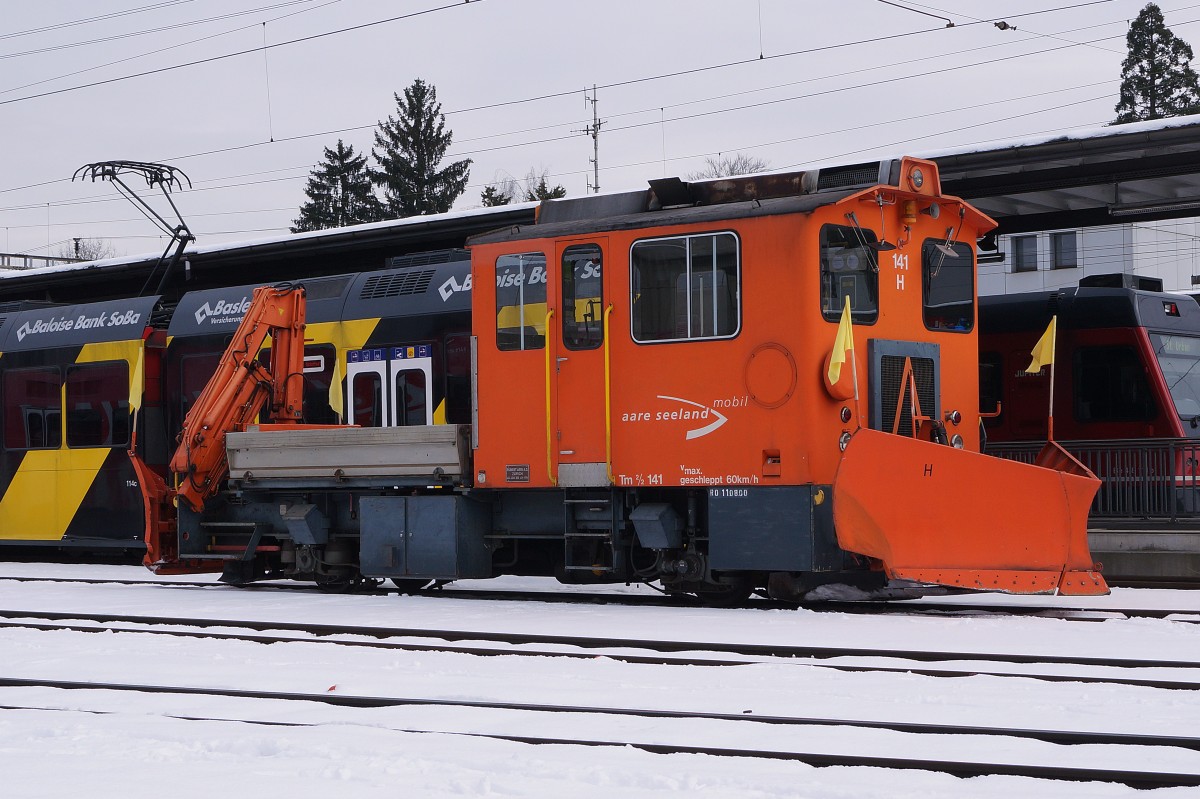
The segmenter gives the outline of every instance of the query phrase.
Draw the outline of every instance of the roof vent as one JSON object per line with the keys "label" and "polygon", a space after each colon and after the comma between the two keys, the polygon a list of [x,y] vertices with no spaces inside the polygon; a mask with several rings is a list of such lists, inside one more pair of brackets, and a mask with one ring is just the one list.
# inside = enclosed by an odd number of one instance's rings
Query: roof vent
{"label": "roof vent", "polygon": [[858,186],[869,187],[884,182],[881,178],[881,165],[879,161],[862,164],[821,168],[817,184],[817,191],[848,188]]}
{"label": "roof vent", "polygon": [[426,292],[436,271],[435,270],[408,270],[371,275],[364,283],[359,298],[365,300],[384,299],[409,295],[422,294]]}

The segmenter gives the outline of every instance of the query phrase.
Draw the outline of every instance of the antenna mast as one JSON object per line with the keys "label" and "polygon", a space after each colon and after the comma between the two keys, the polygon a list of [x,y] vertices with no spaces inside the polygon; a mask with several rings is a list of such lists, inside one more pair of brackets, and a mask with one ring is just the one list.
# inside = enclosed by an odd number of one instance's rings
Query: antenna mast
{"label": "antenna mast", "polygon": [[584,132],[593,138],[594,154],[591,160],[593,167],[593,178],[588,188],[594,193],[598,194],[600,190],[599,179],[599,135],[602,122],[598,116],[598,94],[596,85],[594,84],[591,91],[591,96],[589,98],[585,89],[585,102],[592,104],[593,116],[592,124],[586,128]]}

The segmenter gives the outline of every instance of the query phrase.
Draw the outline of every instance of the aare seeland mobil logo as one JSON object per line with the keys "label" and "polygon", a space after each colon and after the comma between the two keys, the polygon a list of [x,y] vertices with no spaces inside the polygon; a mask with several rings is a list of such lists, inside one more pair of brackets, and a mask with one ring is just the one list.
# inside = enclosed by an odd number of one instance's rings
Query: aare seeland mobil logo
{"label": "aare seeland mobil logo", "polygon": [[681,422],[685,423],[685,440],[692,440],[706,436],[721,428],[728,420],[728,416],[717,409],[727,409],[748,407],[748,396],[738,396],[713,400],[706,404],[688,399],[666,395],[656,395],[657,399],[664,402],[666,406],[650,411],[635,411],[623,413],[619,420],[624,423],[668,423]]}

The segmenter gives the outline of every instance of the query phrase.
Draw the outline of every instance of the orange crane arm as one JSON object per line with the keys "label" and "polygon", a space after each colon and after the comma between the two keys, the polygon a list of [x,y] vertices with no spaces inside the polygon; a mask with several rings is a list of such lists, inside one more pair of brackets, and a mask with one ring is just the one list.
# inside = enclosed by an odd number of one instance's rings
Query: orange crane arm
{"label": "orange crane arm", "polygon": [[[170,471],[179,476],[179,488],[173,489],[143,462],[133,442],[129,452],[145,501],[146,566],[157,573],[185,573],[219,568],[219,563],[184,563],[180,562],[174,498],[198,512],[219,489],[228,471],[225,438],[228,432],[243,430],[262,413],[267,421],[294,424],[302,420],[305,311],[305,293],[302,287],[278,286],[256,288],[248,311],[231,339],[216,371],[186,416],[178,447],[170,464]],[[270,369],[257,361],[259,351],[269,335],[273,339]]]}
{"label": "orange crane arm", "polygon": [[[228,470],[225,440],[227,432],[243,430],[265,410],[266,420],[279,423],[296,423],[302,420],[305,295],[302,287],[260,287],[254,291],[252,303],[219,363],[216,371],[185,419],[177,450],[170,464],[171,471],[181,477],[176,495],[198,513],[218,489]],[[273,339],[271,369],[258,362],[258,353],[269,335]]]}

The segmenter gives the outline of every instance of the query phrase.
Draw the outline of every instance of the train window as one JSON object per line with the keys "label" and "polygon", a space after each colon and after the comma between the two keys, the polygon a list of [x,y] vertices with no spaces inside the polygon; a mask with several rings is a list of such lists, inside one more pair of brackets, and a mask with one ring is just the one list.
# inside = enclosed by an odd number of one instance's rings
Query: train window
{"label": "train window", "polygon": [[873,323],[878,318],[878,273],[877,254],[871,245],[877,243],[877,236],[873,231],[857,226],[825,225],[820,230],[820,269],[822,314],[827,321],[838,322],[845,302],[844,297],[849,296],[852,318],[855,323]]}
{"label": "train window", "polygon": [[[332,344],[307,345],[304,350],[303,373],[304,378],[303,401],[303,415],[302,422],[308,424],[340,424],[340,408],[334,409],[330,392],[336,355],[336,350]],[[261,362],[270,365],[271,348],[264,348],[259,357]]]}
{"label": "train window", "polygon": [[427,394],[426,377],[424,371],[419,369],[398,370],[395,379],[395,389],[398,403],[396,425],[401,426],[426,425],[427,421]]}
{"label": "train window", "polygon": [[188,413],[199,397],[207,383],[214,375],[222,356],[218,353],[204,353],[182,357],[180,364],[180,426]]}
{"label": "train window", "polygon": [[1200,417],[1200,337],[1151,333],[1149,337],[1179,416],[1189,420]]}
{"label": "train window", "polygon": [[374,372],[363,372],[353,376],[353,390],[354,404],[351,413],[350,423],[364,427],[380,427],[385,426],[383,395],[383,384],[381,374]]}
{"label": "train window", "polygon": [[130,411],[129,402],[129,380],[128,365],[124,360],[79,365],[68,368],[66,378],[66,434],[68,447],[75,448],[124,446],[128,444]]}
{"label": "train window", "polygon": [[594,349],[603,343],[603,299],[601,273],[602,250],[596,245],[571,246],[564,251],[562,265],[562,333],[564,345],[569,349],[576,350]]}
{"label": "train window", "polygon": [[733,233],[717,233],[637,241],[631,248],[631,273],[632,335],[635,341],[644,343],[734,337],[740,329],[740,256],[738,239]]}
{"label": "train window", "polygon": [[57,448],[61,446],[61,378],[58,368],[52,367],[7,370],[4,374],[3,385],[5,404],[5,444],[8,449],[38,449]]}
{"label": "train window", "polygon": [[471,417],[470,374],[470,333],[457,333],[446,336],[443,351],[445,370],[445,421],[449,424],[459,424],[468,423]]}
{"label": "train window", "polygon": [[1073,366],[1074,384],[1074,411],[1078,422],[1149,421],[1155,418],[1157,412],[1151,389],[1145,375],[1145,369],[1135,349],[1129,346],[1083,347],[1075,353]]}
{"label": "train window", "polygon": [[547,279],[545,254],[536,252],[499,256],[496,266],[496,302],[497,348],[506,351],[542,349],[545,345],[545,321],[547,310]]}
{"label": "train window", "polygon": [[958,332],[967,332],[973,329],[975,316],[974,297],[974,262],[972,248],[967,243],[955,242],[949,245],[953,255],[943,249],[947,246],[943,240],[927,239],[922,246],[922,292],[924,325],[931,330],[942,330]]}

